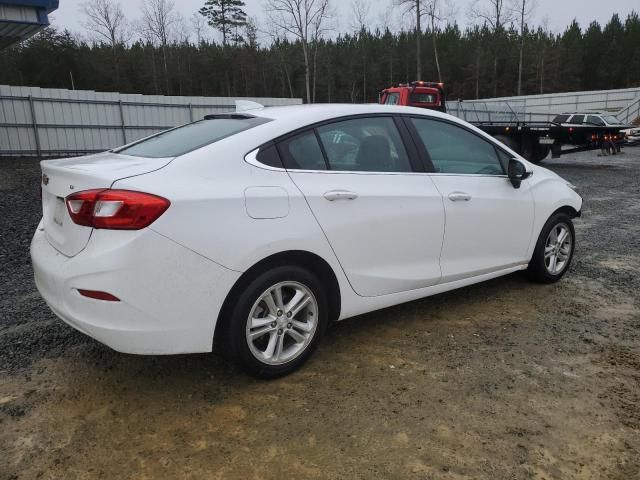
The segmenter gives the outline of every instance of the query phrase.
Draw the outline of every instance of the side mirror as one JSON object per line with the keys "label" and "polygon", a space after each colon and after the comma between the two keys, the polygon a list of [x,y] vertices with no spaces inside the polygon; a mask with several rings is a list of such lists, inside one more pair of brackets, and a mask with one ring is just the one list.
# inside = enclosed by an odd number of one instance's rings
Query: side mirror
{"label": "side mirror", "polygon": [[520,188],[521,182],[532,175],[532,172],[527,170],[526,166],[518,159],[513,158],[509,161],[508,168],[508,176],[514,188]]}

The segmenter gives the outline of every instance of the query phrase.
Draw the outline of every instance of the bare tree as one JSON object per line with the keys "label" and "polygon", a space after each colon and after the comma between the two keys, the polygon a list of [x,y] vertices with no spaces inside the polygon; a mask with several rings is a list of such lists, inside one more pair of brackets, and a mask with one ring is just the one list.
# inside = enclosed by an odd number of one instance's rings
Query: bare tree
{"label": "bare tree", "polygon": [[369,23],[370,3],[364,0],[353,0],[351,4],[352,16],[352,21],[351,26],[358,38],[359,43],[362,42],[359,46],[358,50],[361,52],[362,62],[362,76],[363,102],[366,102],[367,96],[367,45],[366,41],[367,33],[367,27]]}
{"label": "bare tree", "polygon": [[366,28],[369,24],[369,20],[371,8],[370,2],[363,0],[352,0],[351,5],[351,21],[350,26],[353,31],[358,32]]}
{"label": "bare tree", "polygon": [[545,71],[545,57],[547,44],[547,40],[551,35],[551,30],[549,26],[551,21],[549,16],[545,16],[542,20],[541,24],[538,31],[542,46],[539,50],[539,68],[540,86],[539,93],[544,95]]}
{"label": "bare tree", "polygon": [[201,14],[197,13],[193,13],[189,18],[189,22],[192,30],[195,35],[196,43],[199,46],[205,39],[205,32],[207,27],[207,23],[205,19]]}
{"label": "bare tree", "polygon": [[404,14],[415,14],[416,54],[416,79],[421,81],[422,77],[421,48],[421,37],[422,33],[421,22],[421,18],[424,14],[422,0],[395,0],[396,4],[404,8]]}
{"label": "bare tree", "polygon": [[120,3],[114,0],[92,0],[82,4],[82,11],[85,16],[83,26],[92,33],[96,39],[109,45],[112,49],[117,88],[120,88],[120,75],[117,51],[117,46],[123,44],[128,40],[129,32],[129,26],[127,21],[121,8]]}
{"label": "bare tree", "polygon": [[[504,30],[504,26],[512,21],[512,12],[508,7],[507,0],[476,0],[470,5],[469,14],[470,20],[475,22],[479,19],[485,22],[494,32],[494,43],[497,38],[497,34]],[[493,53],[493,81],[494,97],[497,96],[497,70],[498,64],[497,45],[494,44]]]}
{"label": "bare tree", "polygon": [[527,26],[527,22],[531,16],[536,5],[536,0],[512,0],[512,4],[511,6],[512,10],[517,17],[519,24],[520,37],[519,54],[518,82],[517,87],[517,96],[521,95],[522,87],[522,82],[523,60],[525,41],[525,30]]}
{"label": "bare tree", "polygon": [[170,42],[173,30],[180,22],[180,16],[175,9],[175,3],[171,0],[143,0],[142,7],[143,22],[145,30],[149,33],[150,37],[156,40],[159,44],[161,48],[163,59],[163,66],[165,75],[166,93],[169,94],[169,81],[167,57],[167,46]]}
{"label": "bare tree", "polygon": [[511,11],[507,8],[508,6],[505,0],[475,0],[471,5],[469,12],[469,16],[474,20],[479,18],[488,24],[494,32],[504,28],[504,26],[512,20]]}
{"label": "bare tree", "polygon": [[151,70],[155,94],[158,95],[161,93],[160,91],[157,72],[155,54],[155,39],[149,30],[145,27],[144,23],[140,20],[135,20],[133,23],[133,30],[141,32],[141,37],[144,42],[144,48],[149,47],[150,49]]}
{"label": "bare tree", "polygon": [[327,21],[331,15],[330,6],[330,0],[265,0],[265,7],[269,20],[276,29],[294,37],[301,43],[303,51],[305,70],[306,101],[311,104],[313,100],[311,78],[313,67],[314,83],[314,92],[315,90],[316,63],[318,42],[326,30]]}
{"label": "bare tree", "polygon": [[[379,15],[379,25],[382,32],[393,32],[397,29],[397,25],[395,16],[395,12],[393,8],[383,9]],[[389,85],[393,84],[394,72],[393,68],[395,56],[394,55],[394,46],[390,41],[387,47],[387,55],[389,70]]]}
{"label": "bare tree", "polygon": [[447,0],[426,0],[424,6],[424,15],[429,19],[432,44],[437,71],[438,81],[442,83],[442,75],[437,44],[437,33],[442,22],[450,20],[451,18],[455,16],[455,10],[452,4]]}
{"label": "bare tree", "polygon": [[288,64],[285,52],[287,45],[287,37],[286,32],[284,32],[272,23],[269,26],[269,30],[262,30],[262,33],[268,36],[277,54],[280,61],[280,65],[283,75],[282,80],[283,90],[284,92],[285,84],[288,88],[288,93],[290,98],[294,98],[294,91]]}

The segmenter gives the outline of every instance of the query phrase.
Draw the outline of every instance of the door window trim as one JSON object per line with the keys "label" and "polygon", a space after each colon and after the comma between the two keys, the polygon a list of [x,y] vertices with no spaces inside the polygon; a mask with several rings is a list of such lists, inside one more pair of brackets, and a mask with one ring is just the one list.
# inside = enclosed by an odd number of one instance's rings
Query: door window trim
{"label": "door window trim", "polygon": [[[301,127],[276,137],[245,154],[245,162],[260,168],[276,171],[310,173],[376,175],[397,175],[418,174],[450,176],[463,176],[501,178],[508,178],[505,168],[499,156],[499,151],[511,158],[512,155],[495,142],[484,137],[465,125],[445,118],[403,113],[367,113],[363,114],[352,114],[325,120]],[[317,128],[335,123],[362,118],[377,118],[380,117],[392,118],[398,130],[412,168],[411,172],[388,172],[370,171],[328,170],[287,169],[283,162],[283,168],[263,164],[256,159],[257,155],[260,150],[274,143],[281,158],[280,148],[278,146],[281,142],[313,129],[328,168],[328,161],[324,147],[318,137]],[[462,129],[493,146],[496,151],[496,158],[503,170],[503,175],[498,175],[436,172],[427,149],[414,126],[408,119],[419,119],[436,121],[449,124]]]}
{"label": "door window trim", "polygon": [[[413,137],[408,130],[400,115],[392,113],[366,113],[341,116],[304,126],[274,138],[255,149],[245,155],[245,160],[250,164],[272,170],[278,170],[290,172],[313,173],[352,174],[371,175],[375,174],[382,175],[405,175],[419,173],[430,173],[425,170],[424,161]],[[408,157],[411,171],[401,172],[368,171],[364,170],[333,170],[330,165],[327,154],[317,131],[320,127],[347,121],[368,118],[391,118],[398,131],[402,145]],[[274,143],[282,159],[282,154],[280,144],[290,138],[310,132],[314,132],[325,161],[326,170],[316,170],[287,168],[283,161],[283,168],[273,167],[261,164],[256,158],[259,151]]]}

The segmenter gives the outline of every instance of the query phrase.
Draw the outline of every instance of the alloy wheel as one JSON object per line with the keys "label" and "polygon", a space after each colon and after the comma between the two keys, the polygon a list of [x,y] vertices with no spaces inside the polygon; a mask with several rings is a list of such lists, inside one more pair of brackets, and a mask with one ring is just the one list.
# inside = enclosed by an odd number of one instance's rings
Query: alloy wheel
{"label": "alloy wheel", "polygon": [[246,339],[250,350],[254,357],[265,364],[274,365],[282,365],[298,357],[310,344],[316,331],[318,323],[318,303],[311,290],[301,283],[292,281],[286,281],[274,285],[263,292],[253,305],[247,320],[246,329]]}
{"label": "alloy wheel", "polygon": [[564,223],[559,223],[552,228],[546,240],[544,254],[545,267],[550,274],[555,275],[562,273],[567,266],[571,256],[573,245],[573,237],[570,229],[568,225]]}

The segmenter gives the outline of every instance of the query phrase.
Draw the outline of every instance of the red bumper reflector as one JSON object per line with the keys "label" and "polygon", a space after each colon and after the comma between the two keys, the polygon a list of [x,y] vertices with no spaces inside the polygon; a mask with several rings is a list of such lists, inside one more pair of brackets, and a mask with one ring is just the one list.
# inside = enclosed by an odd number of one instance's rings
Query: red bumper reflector
{"label": "red bumper reflector", "polygon": [[78,291],[81,295],[86,297],[98,300],[118,302],[120,301],[120,299],[106,292],[89,290],[82,289],[78,289]]}

